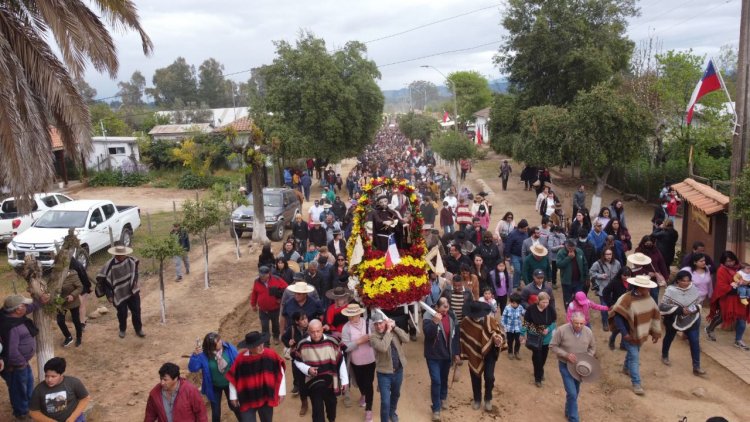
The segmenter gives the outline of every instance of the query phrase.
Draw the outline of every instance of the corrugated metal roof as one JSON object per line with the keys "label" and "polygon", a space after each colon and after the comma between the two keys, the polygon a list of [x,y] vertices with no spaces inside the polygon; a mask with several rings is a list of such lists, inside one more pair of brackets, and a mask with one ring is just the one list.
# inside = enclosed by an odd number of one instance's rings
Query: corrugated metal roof
{"label": "corrugated metal roof", "polygon": [[478,117],[489,118],[490,110],[489,106],[488,108],[484,108],[474,113],[473,112],[473,116]]}
{"label": "corrugated metal roof", "polygon": [[158,125],[156,126],[148,133],[151,135],[176,135],[190,133],[205,133],[209,132],[213,129],[209,123],[195,123],[193,124]]}
{"label": "corrugated metal roof", "polygon": [[686,178],[683,182],[671,185],[675,190],[681,196],[689,203],[703,212],[707,215],[712,215],[727,210],[730,201],[729,197],[704,184],[698,182],[690,178]]}

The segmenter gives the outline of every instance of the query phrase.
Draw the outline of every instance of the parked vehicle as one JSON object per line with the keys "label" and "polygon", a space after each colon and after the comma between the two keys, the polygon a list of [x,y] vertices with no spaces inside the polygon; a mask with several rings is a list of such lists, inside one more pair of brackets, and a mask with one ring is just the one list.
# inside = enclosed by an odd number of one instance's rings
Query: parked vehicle
{"label": "parked vehicle", "polygon": [[38,193],[33,196],[34,202],[31,213],[20,215],[17,210],[15,199],[13,197],[3,200],[0,204],[0,246],[7,244],[17,235],[31,227],[32,223],[47,210],[55,207],[60,204],[72,201],[73,199],[61,193]]}
{"label": "parked vehicle", "polygon": [[[278,241],[282,239],[287,226],[291,226],[295,215],[301,211],[301,204],[294,190],[287,188],[264,188],[263,194],[265,225],[268,236],[271,240]],[[249,205],[239,207],[233,211],[231,216],[232,226],[229,230],[234,230],[239,238],[245,232],[253,232],[253,218],[254,214],[253,205],[253,195],[248,195]]]}
{"label": "parked vehicle", "polygon": [[127,246],[131,246],[133,234],[141,225],[140,210],[135,206],[117,206],[107,200],[75,200],[46,211],[33,223],[32,227],[15,237],[8,245],[8,261],[11,266],[18,267],[23,265],[26,254],[34,255],[43,267],[53,266],[57,246],[61,245],[70,228],[73,228],[82,246],[76,253],[78,260],[87,268],[90,255],[110,246],[110,227],[114,238]]}

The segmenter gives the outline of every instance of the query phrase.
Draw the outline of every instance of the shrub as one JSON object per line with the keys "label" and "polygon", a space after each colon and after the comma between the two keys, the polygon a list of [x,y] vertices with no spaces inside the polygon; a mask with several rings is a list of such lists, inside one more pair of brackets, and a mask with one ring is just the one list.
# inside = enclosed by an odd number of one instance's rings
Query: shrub
{"label": "shrub", "polygon": [[187,172],[182,174],[178,183],[178,188],[183,189],[191,190],[196,189],[203,189],[210,188],[214,183],[214,177],[210,176],[200,176],[195,174],[191,172]]}
{"label": "shrub", "polygon": [[89,181],[89,185],[94,187],[105,186],[112,186],[133,187],[142,185],[148,182],[150,179],[147,173],[141,172],[123,172],[119,170],[105,170],[93,174]]}

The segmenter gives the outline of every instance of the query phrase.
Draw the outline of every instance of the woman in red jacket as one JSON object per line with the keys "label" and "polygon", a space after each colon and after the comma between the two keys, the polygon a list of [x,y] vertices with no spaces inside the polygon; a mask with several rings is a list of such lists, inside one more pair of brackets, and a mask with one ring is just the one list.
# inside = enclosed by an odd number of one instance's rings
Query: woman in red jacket
{"label": "woman in red jacket", "polygon": [[750,349],[742,340],[747,324],[750,320],[750,306],[741,304],[736,288],[732,285],[734,276],[739,268],[738,257],[732,251],[725,251],[720,258],[720,265],[716,274],[716,285],[711,298],[711,305],[708,319],[710,323],[706,328],[706,333],[711,341],[716,341],[713,331],[720,323],[724,329],[730,327],[736,321],[734,346],[745,351]]}
{"label": "woman in red jacket", "polygon": [[[165,422],[169,421],[200,422],[207,422],[207,413],[203,399],[198,389],[185,378],[180,377],[180,369],[176,364],[167,362],[159,370],[160,382],[150,391],[145,412],[144,422]],[[170,409],[165,409],[164,403],[167,399],[171,404]],[[172,413],[168,417],[167,412]]]}

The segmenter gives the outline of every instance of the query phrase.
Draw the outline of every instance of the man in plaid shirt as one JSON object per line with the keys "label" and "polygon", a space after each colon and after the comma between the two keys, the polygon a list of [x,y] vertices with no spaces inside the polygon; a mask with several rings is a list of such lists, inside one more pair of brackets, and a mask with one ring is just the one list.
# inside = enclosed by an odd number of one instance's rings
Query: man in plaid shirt
{"label": "man in plaid shirt", "polygon": [[522,320],[526,310],[520,306],[522,299],[518,293],[512,293],[509,298],[510,302],[503,311],[502,316],[502,323],[505,328],[508,342],[508,353],[509,359],[513,359],[520,360],[519,352],[520,350],[520,336],[522,325]]}

